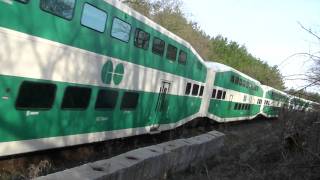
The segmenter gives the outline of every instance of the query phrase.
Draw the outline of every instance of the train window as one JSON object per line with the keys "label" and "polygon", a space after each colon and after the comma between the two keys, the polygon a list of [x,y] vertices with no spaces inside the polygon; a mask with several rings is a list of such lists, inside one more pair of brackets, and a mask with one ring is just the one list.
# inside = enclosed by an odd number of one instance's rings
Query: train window
{"label": "train window", "polygon": [[129,42],[131,29],[131,25],[128,23],[118,18],[114,18],[111,31],[111,36],[115,38],[125,42]]}
{"label": "train window", "polygon": [[107,19],[107,13],[87,3],[85,3],[83,9],[81,20],[81,24],[91,29],[95,30],[99,32],[104,32],[105,30],[106,23]]}
{"label": "train window", "polygon": [[100,109],[113,109],[115,108],[118,96],[118,92],[114,90],[99,90],[95,106],[95,108],[99,110]]}
{"label": "train window", "polygon": [[204,87],[205,86],[201,86],[199,94],[199,96],[202,96],[203,95]]}
{"label": "train window", "polygon": [[75,4],[76,4],[76,0],[41,0],[40,3],[40,5],[41,9],[52,14],[63,18],[69,20],[71,20],[73,16],[74,12]]}
{"label": "train window", "polygon": [[217,99],[221,99],[222,97],[222,91],[220,90],[218,90],[217,95]]}
{"label": "train window", "polygon": [[234,110],[237,110],[238,108],[238,103],[235,103],[234,108]]}
{"label": "train window", "polygon": [[187,95],[189,95],[191,91],[191,83],[187,83],[185,93]]}
{"label": "train window", "polygon": [[235,83],[235,76],[233,74],[230,79],[231,82],[234,83]]}
{"label": "train window", "polygon": [[242,106],[242,104],[240,102],[238,105],[238,110],[241,110]]}
{"label": "train window", "polygon": [[141,48],[147,50],[149,46],[150,34],[138,28],[137,28],[135,32],[135,36],[134,43],[136,47]]}
{"label": "train window", "polygon": [[28,3],[30,1],[28,0],[16,0],[16,1],[24,3]]}
{"label": "train window", "polygon": [[133,92],[125,92],[122,98],[121,106],[121,110],[134,110],[137,106],[139,97],[139,93]]}
{"label": "train window", "polygon": [[72,86],[68,86],[65,91],[64,94],[63,101],[61,107],[63,109],[77,109],[81,110],[86,109],[89,104],[89,102],[91,94],[91,89],[89,88]]}
{"label": "train window", "polygon": [[195,84],[193,84],[192,95],[197,96],[198,94],[199,89],[199,85]]}
{"label": "train window", "polygon": [[213,89],[212,96],[212,98],[215,98],[216,96],[216,89]]}
{"label": "train window", "polygon": [[181,64],[186,64],[187,62],[187,53],[181,50],[180,50],[179,54],[178,63]]}
{"label": "train window", "polygon": [[242,86],[243,86],[243,81],[240,77],[239,81],[239,85]]}
{"label": "train window", "polygon": [[222,98],[224,100],[226,96],[226,91],[223,91]]}
{"label": "train window", "polygon": [[153,40],[152,52],[155,54],[162,56],[164,52],[165,47],[165,43],[164,41],[160,39],[155,37]]}
{"label": "train window", "polygon": [[21,84],[18,95],[16,100],[16,104],[15,105],[17,109],[50,109],[52,106],[54,101],[56,90],[56,85],[48,83],[30,82],[26,81]]}
{"label": "train window", "polygon": [[235,83],[239,85],[239,77],[235,77]]}
{"label": "train window", "polygon": [[247,99],[247,96],[245,94],[243,99],[244,103]]}
{"label": "train window", "polygon": [[174,46],[170,44],[169,44],[167,48],[167,54],[166,55],[167,59],[174,61],[176,60],[177,52],[177,48]]}

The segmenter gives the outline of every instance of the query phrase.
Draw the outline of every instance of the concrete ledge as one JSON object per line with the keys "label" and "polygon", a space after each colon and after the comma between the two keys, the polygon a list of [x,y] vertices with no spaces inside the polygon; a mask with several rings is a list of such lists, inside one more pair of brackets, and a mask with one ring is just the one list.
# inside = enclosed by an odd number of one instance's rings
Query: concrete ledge
{"label": "concrete ledge", "polygon": [[189,166],[197,163],[212,156],[223,146],[224,140],[224,134],[216,131],[211,131],[211,132],[190,138],[186,139],[179,139],[152,146],[141,148],[104,160],[94,162],[45,176],[36,179],[43,180],[68,179],[68,180],[79,179],[87,179],[98,180],[102,179],[107,180],[149,180],[165,176],[166,173],[171,172],[176,172],[185,169]]}

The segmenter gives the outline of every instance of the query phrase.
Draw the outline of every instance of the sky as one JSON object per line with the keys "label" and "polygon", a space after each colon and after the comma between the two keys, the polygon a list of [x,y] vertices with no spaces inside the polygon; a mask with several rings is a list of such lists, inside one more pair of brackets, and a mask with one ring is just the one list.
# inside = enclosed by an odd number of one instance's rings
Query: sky
{"label": "sky", "polygon": [[[182,8],[189,19],[197,22],[200,26],[208,35],[213,36],[221,35],[229,39],[247,47],[248,51],[254,56],[266,62],[271,66],[278,65],[283,76],[287,76],[295,74],[306,74],[312,63],[306,57],[299,55],[289,57],[296,53],[320,51],[320,42],[300,27],[299,22],[308,29],[310,28],[315,32],[320,34],[320,0],[226,0],[182,0],[184,4]],[[298,80],[289,80],[285,80],[285,85],[289,88],[301,89],[308,84],[306,81]],[[308,91],[314,91],[315,89],[309,87]],[[291,78],[300,78],[292,76]]]}

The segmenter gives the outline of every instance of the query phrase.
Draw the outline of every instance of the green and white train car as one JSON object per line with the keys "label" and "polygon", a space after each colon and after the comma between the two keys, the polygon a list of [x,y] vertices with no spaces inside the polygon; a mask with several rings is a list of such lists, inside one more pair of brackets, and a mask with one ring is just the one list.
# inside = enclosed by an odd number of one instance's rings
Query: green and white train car
{"label": "green and white train car", "polygon": [[[217,63],[205,63],[190,44],[147,18],[115,0],[0,0],[0,156],[4,156],[53,148],[69,146],[168,130],[177,127],[198,117],[208,117],[218,122],[226,122],[252,119],[261,114],[270,117],[276,116],[276,111],[269,111],[286,103],[274,97],[272,93],[284,94],[279,91],[262,86],[260,82],[230,67]],[[296,98],[290,101],[293,106]],[[269,105],[264,104],[269,101]]]}
{"label": "green and white train car", "polygon": [[201,58],[193,48],[185,41],[143,16],[117,1],[112,0],[0,0],[0,145],[0,156],[22,153],[45,149],[68,146],[105,140],[171,129],[187,122],[199,116],[202,96],[206,82],[207,70]]}
{"label": "green and white train car", "polygon": [[202,110],[206,110],[206,116],[215,120],[219,122],[226,122],[244,120],[248,119],[252,119],[259,115],[262,107],[263,91],[260,82],[232,68],[222,64],[211,62],[207,63],[208,73],[206,92],[208,92],[203,98],[207,100]]}
{"label": "green and white train car", "polygon": [[274,88],[268,86],[262,85],[262,87],[264,91],[264,96],[263,107],[261,113],[263,115],[266,117],[276,117],[278,116],[281,109],[281,108],[285,108],[288,107],[289,101],[289,96],[285,93]]}
{"label": "green and white train car", "polygon": [[312,107],[312,103],[311,102],[313,101],[309,101],[299,97],[295,96],[290,96],[289,105],[289,109],[299,111],[310,111]]}

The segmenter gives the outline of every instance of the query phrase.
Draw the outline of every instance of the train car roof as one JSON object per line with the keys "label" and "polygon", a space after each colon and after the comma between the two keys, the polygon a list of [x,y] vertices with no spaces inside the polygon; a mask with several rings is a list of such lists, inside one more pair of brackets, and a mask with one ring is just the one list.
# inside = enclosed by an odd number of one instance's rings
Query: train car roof
{"label": "train car roof", "polygon": [[202,64],[205,65],[205,62],[195,49],[192,47],[190,43],[163,27],[153,21],[147,17],[143,15],[126,5],[118,0],[103,0],[106,2],[110,4],[118,9],[139,20],[144,23],[149,25],[155,29],[156,30],[166,35],[179,43],[183,45],[191,50],[193,54],[195,54]]}
{"label": "train car roof", "polygon": [[233,68],[223,64],[215,62],[209,61],[211,62],[207,61],[205,63],[207,67],[208,68],[218,72],[230,71],[237,72],[235,73],[239,74],[244,77],[260,85],[261,83],[257,80],[237,70]]}

